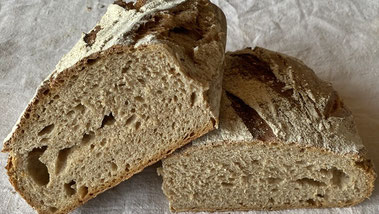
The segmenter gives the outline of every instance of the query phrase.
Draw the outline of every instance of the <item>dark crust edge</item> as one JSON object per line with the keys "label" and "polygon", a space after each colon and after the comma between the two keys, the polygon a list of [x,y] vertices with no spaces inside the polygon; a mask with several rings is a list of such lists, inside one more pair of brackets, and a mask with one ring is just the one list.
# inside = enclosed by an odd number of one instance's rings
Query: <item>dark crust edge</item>
{"label": "dark crust edge", "polygon": [[[118,45],[116,45],[104,51],[97,52],[81,60],[74,65],[56,74],[58,76],[54,77],[54,73],[46,80],[43,83],[32,100],[28,105],[24,113],[21,117],[16,129],[9,140],[5,142],[2,152],[11,152],[10,144],[14,138],[17,138],[21,133],[21,128],[25,122],[26,123],[29,118],[28,114],[33,110],[34,106],[38,103],[40,99],[44,99],[46,90],[50,91],[58,88],[62,85],[65,78],[83,70],[86,65],[91,63],[99,58],[115,53],[122,53],[122,52],[135,49],[134,47]],[[158,154],[151,159],[125,174],[114,180],[88,193],[86,197],[82,200],[78,200],[75,204],[65,209],[54,213],[56,214],[61,213],[67,213],[73,210],[99,194],[113,187],[149,166],[166,157],[172,153],[177,149],[187,144],[193,140],[207,133],[215,128],[218,124],[218,118],[211,118],[209,122],[203,129],[196,130],[193,136],[179,142],[162,153]],[[14,172],[16,171],[12,162],[14,157],[10,154],[5,168],[9,177],[9,181],[15,189],[29,205],[33,207],[39,213],[52,213],[38,209],[36,205],[17,187],[17,178]],[[168,55],[174,56],[173,52],[169,46],[165,44],[159,44],[155,45],[150,45],[150,48],[162,47],[166,50]],[[174,64],[180,65],[180,63],[175,57],[171,57]],[[140,47],[145,49],[146,47]]]}
{"label": "dark crust edge", "polygon": [[[284,144],[286,146],[292,146],[313,152],[324,153],[329,153],[329,154],[347,158],[360,164],[356,164],[355,167],[362,171],[367,178],[366,180],[369,185],[366,192],[365,196],[349,203],[325,204],[319,204],[307,206],[279,206],[275,208],[270,209],[265,207],[246,207],[239,209],[176,209],[170,204],[170,208],[171,212],[200,212],[204,211],[208,212],[227,211],[238,211],[261,210],[283,210],[287,209],[316,208],[324,208],[343,207],[352,206],[356,205],[360,203],[371,196],[374,190],[374,184],[377,176],[375,170],[373,163],[363,155],[355,154],[350,154],[350,153],[342,155],[332,151],[326,150],[327,149],[312,146],[310,147],[304,146],[297,143],[286,144],[280,141],[276,140],[265,141],[257,140],[247,142],[219,142],[210,144],[193,146],[189,147],[183,151],[179,153],[175,153],[166,159],[162,161],[163,163],[166,161],[175,161],[174,159],[178,158],[183,155],[186,156],[190,156],[194,150],[210,150],[215,147],[224,146],[231,147],[241,145],[243,144],[248,145],[262,144],[267,147],[280,146]],[[162,165],[163,173],[163,180],[164,178],[164,164]]]}
{"label": "dark crust edge", "polygon": [[[265,53],[275,54],[283,60],[283,56],[288,58],[294,61],[300,65],[304,66],[312,72],[307,73],[311,75],[316,79],[318,83],[323,84],[331,84],[326,81],[321,79],[314,73],[313,69],[309,68],[304,62],[296,58],[283,53],[278,52],[257,46],[254,48],[248,47],[235,51],[228,51],[225,55],[229,57],[240,57],[246,55],[250,55],[257,58],[260,61],[267,64],[267,66],[271,67],[271,62],[267,61]],[[331,93],[334,98],[330,100],[330,102],[335,101],[337,105],[338,105],[344,108],[340,110],[345,112],[338,116],[344,118],[351,115],[350,110],[346,107],[344,103],[339,97],[338,93],[334,89],[332,85],[329,86]],[[322,113],[327,119],[330,115],[334,114],[338,114],[342,113],[335,110],[336,106],[330,106],[328,102],[327,111]],[[350,154],[358,154],[367,158],[367,152],[365,146],[358,151],[356,152],[351,151]],[[356,130],[356,124],[353,115],[353,123],[349,123],[349,125],[353,125]],[[320,147],[318,148],[325,149],[324,147]],[[355,133],[359,136],[359,132]],[[241,75],[240,73],[235,75]],[[346,123],[345,121],[341,123]],[[362,142],[363,146],[365,144]]]}

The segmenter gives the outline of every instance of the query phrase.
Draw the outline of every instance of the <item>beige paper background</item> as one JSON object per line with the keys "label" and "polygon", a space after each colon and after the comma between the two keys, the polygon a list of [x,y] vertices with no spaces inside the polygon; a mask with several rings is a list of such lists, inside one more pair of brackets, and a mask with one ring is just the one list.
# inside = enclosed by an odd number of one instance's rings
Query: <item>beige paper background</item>
{"label": "beige paper background", "polygon": [[[373,160],[379,167],[379,16],[379,0],[338,0],[334,1],[322,0],[315,1],[285,0],[280,1],[270,0],[214,0],[226,13],[228,24],[228,50],[235,50],[248,46],[253,47],[257,45],[286,53],[299,58],[311,67],[323,79],[331,82],[355,115],[358,128]],[[62,0],[58,1],[42,0],[0,0],[0,140],[4,139],[31,98],[41,81],[53,70],[56,63],[75,43],[80,37],[81,32],[88,32],[104,13],[111,0],[102,1],[98,0]],[[161,179],[155,174],[155,165],[97,197],[73,212],[76,213],[169,213],[168,204],[160,188]],[[7,213],[25,214],[34,212],[14,190],[8,181],[5,170],[7,154],[0,154],[0,213]],[[337,209],[318,209],[287,211],[274,211],[269,213],[342,213],[379,213],[379,192],[377,187],[370,199],[354,207]],[[251,213],[268,213],[263,211],[250,212]]]}

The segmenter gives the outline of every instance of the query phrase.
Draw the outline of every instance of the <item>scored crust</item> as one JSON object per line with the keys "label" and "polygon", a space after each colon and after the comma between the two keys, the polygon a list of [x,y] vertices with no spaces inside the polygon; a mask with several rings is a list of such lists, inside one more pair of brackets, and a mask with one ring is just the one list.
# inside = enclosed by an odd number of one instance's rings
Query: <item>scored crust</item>
{"label": "scored crust", "polygon": [[[162,161],[162,168],[157,172],[163,176],[162,188],[170,203],[170,209],[175,212],[186,211],[196,211],[265,210],[274,210],[296,208],[342,207],[358,204],[371,195],[374,188],[374,183],[376,176],[373,164],[368,158],[364,147],[357,133],[352,114],[343,103],[333,89],[331,85],[318,79],[313,72],[300,61],[288,56],[257,47],[253,51],[250,48],[226,54],[223,88],[220,113],[220,128],[209,133],[181,149]],[[244,162],[241,154],[252,153],[261,148],[267,148],[261,151],[272,151],[287,157],[304,153],[313,154],[329,158],[336,161],[334,165],[326,161],[322,162],[321,172],[326,174],[330,168],[322,168],[326,166],[337,169],[332,176],[342,180],[346,176],[356,176],[352,172],[360,174],[363,181],[359,181],[362,189],[358,191],[354,198],[337,202],[325,200],[321,201],[310,199],[301,204],[261,205],[252,206],[250,202],[239,201],[243,206],[226,207],[212,208],[202,203],[191,199],[217,190],[204,184],[212,183],[222,186],[226,181],[225,190],[233,191],[240,188],[239,183],[233,181],[239,181],[238,172],[247,173],[246,168],[241,169],[240,164]],[[314,124],[331,124],[329,128],[323,129],[321,138],[314,137],[306,128],[304,121],[311,121],[315,123],[308,126],[319,127]],[[241,157],[241,161],[236,164],[234,159],[221,162],[221,154],[230,157]],[[330,185],[319,181],[306,177],[304,181],[316,185]],[[272,161],[270,157],[256,160],[257,156],[255,152],[252,158],[260,164],[264,164],[267,160]],[[223,201],[218,203],[223,204],[233,200],[232,195],[226,197]],[[303,161],[311,163],[304,171],[313,166],[316,159],[307,161],[302,159],[299,163]],[[234,164],[238,166],[237,177],[232,169]],[[255,174],[265,173],[262,169],[249,172]],[[222,179],[229,176],[233,179],[231,183]],[[289,148],[287,153],[280,153],[283,148]],[[188,202],[183,202],[182,198],[191,198]],[[331,139],[336,136],[338,141],[334,143]],[[200,167],[202,171],[201,176],[196,170]],[[222,163],[223,168],[214,168]],[[309,110],[314,110],[315,114],[309,114]],[[301,140],[294,140],[298,136],[302,136]],[[211,193],[208,200],[214,200]],[[186,179],[195,177],[197,181]],[[186,193],[181,193],[180,189],[185,189]],[[345,168],[349,174],[344,174]],[[291,178],[284,178],[292,182]],[[212,177],[211,182],[207,177]],[[221,197],[219,191],[217,197]]]}

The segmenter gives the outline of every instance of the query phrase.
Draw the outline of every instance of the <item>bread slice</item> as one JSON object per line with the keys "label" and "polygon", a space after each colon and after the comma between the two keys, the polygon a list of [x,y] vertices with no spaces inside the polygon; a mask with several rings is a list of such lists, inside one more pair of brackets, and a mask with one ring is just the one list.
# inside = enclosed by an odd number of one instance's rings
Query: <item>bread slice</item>
{"label": "bread slice", "polygon": [[221,10],[207,0],[153,0],[146,3],[139,1],[134,5],[118,1],[110,6],[101,20],[91,32],[84,35],[68,54],[63,57],[54,71],[42,84],[4,144],[3,151],[10,153],[7,168],[10,182],[26,201],[40,213],[66,213],[100,193],[114,186],[169,154],[178,148],[217,127],[226,32],[225,18]]}
{"label": "bread slice", "polygon": [[163,160],[162,168],[158,171],[163,177],[163,191],[169,200],[171,211],[221,211],[258,209],[259,210],[271,210],[297,208],[339,207],[357,204],[371,195],[376,175],[371,162],[367,158],[360,138],[357,133],[351,112],[347,109],[330,84],[318,79],[312,70],[297,59],[261,48],[257,48],[228,53],[226,57],[220,115],[220,128],[196,140],[191,144]]}

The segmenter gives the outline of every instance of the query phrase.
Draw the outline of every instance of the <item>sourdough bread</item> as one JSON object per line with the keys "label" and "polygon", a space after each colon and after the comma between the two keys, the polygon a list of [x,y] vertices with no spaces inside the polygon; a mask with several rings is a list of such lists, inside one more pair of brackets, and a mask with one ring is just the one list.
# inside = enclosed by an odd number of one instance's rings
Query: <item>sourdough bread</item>
{"label": "sourdough bread", "polygon": [[68,54],[63,57],[52,74],[44,81],[4,143],[3,151],[9,153],[7,168],[10,181],[23,198],[40,213],[67,213],[105,190],[114,186],[169,154],[183,145],[215,128],[218,124],[218,116],[226,32],[225,18],[221,10],[207,0],[153,0],[149,1],[138,1],[135,5],[119,1],[109,6],[107,12],[92,31],[84,35]]}
{"label": "sourdough bread", "polygon": [[371,162],[367,157],[361,140],[357,133],[352,114],[343,103],[330,84],[319,79],[311,69],[295,58],[261,48],[255,48],[254,50],[248,49],[226,54],[220,116],[220,128],[198,139],[162,161],[162,168],[158,171],[163,177],[163,190],[169,201],[171,211],[221,211],[258,209],[259,210],[271,210],[295,208],[339,207],[357,204],[372,194],[376,175]]}

